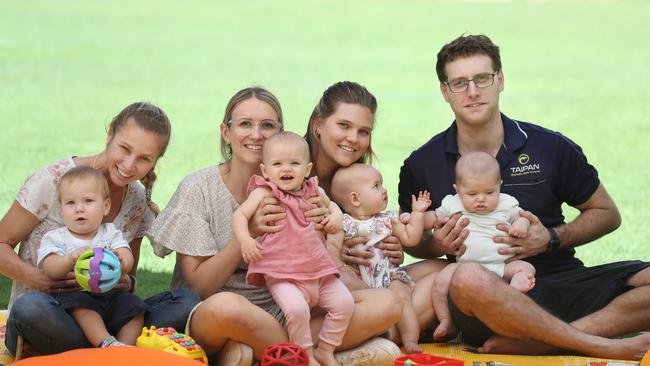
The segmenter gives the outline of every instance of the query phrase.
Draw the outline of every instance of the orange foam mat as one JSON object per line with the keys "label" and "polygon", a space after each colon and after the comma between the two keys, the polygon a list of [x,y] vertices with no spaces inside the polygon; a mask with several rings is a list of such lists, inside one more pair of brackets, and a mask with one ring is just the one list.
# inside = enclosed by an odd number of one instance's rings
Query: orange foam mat
{"label": "orange foam mat", "polygon": [[[563,355],[559,356],[525,356],[490,354],[477,354],[465,350],[466,348],[461,344],[453,344],[441,343],[439,344],[421,344],[423,352],[464,361],[465,366],[482,366],[486,366],[486,363],[493,362],[497,365],[528,366],[585,366],[592,362],[595,365],[604,365],[608,363],[618,365],[622,364],[639,365],[639,362],[631,361],[611,360],[595,358],[576,356]],[[596,362],[605,362],[602,364],[596,364]]]}

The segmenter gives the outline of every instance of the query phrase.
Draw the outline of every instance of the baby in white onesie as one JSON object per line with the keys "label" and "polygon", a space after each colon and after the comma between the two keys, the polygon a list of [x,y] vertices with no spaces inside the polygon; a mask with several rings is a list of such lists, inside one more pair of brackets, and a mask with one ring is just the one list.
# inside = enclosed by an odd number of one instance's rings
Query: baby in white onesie
{"label": "baby in white onesie", "polygon": [[[497,250],[508,245],[493,242],[493,237],[506,235],[495,227],[500,223],[509,224],[508,236],[524,237],[531,222],[518,214],[521,210],[516,199],[509,195],[500,193],[501,177],[498,163],[489,153],[475,152],[463,155],[456,163],[456,195],[448,195],[443,199],[440,207],[435,210],[435,216],[449,217],[458,211],[462,213],[459,223],[464,217],[469,220],[468,228],[469,234],[465,241],[466,251],[438,274],[435,281],[432,298],[439,324],[434,333],[434,339],[438,339],[455,332],[448,307],[447,299],[451,278],[459,263],[472,262],[478,263],[505,280],[513,287],[524,293],[529,291],[535,286],[535,269],[530,263],[520,260],[504,263],[510,256],[498,254]],[[431,221],[428,217],[426,221]]]}

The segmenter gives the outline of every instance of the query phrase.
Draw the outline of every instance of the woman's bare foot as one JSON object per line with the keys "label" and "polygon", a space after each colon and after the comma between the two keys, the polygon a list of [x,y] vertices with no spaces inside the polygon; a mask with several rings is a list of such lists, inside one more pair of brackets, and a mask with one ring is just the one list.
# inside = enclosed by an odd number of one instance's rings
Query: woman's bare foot
{"label": "woman's bare foot", "polygon": [[442,319],[439,324],[434,331],[433,336],[434,340],[443,340],[448,336],[456,333],[457,331],[456,327],[450,319]]}
{"label": "woman's bare foot", "polygon": [[510,286],[514,288],[523,293],[526,293],[534,288],[535,284],[535,276],[530,273],[518,272],[513,275],[510,282]]}

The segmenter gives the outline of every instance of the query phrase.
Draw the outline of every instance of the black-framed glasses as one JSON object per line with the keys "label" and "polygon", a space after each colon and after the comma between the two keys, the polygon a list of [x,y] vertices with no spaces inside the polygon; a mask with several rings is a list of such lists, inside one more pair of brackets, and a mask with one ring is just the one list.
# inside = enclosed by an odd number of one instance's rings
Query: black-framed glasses
{"label": "black-framed glasses", "polygon": [[451,92],[456,93],[460,93],[465,92],[468,88],[470,82],[474,82],[477,88],[485,88],[489,87],[493,85],[495,76],[499,73],[497,71],[493,73],[486,73],[477,75],[471,79],[466,79],[462,78],[444,82]]}

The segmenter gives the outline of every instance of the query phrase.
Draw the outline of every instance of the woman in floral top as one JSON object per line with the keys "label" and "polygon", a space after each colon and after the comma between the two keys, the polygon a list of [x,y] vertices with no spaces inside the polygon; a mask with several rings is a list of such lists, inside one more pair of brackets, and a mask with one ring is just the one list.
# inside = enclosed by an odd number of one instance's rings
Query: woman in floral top
{"label": "woman in floral top", "polygon": [[[15,354],[18,336],[22,336],[35,352],[47,354],[90,346],[77,324],[49,293],[80,290],[72,272],[64,280],[52,280],[36,268],[37,252],[44,234],[48,231],[64,225],[57,193],[59,181],[64,173],[75,166],[88,166],[100,170],[109,183],[111,209],[103,222],[110,222],[122,231],[132,250],[135,260],[133,273],[123,278],[118,287],[132,292],[142,238],[158,210],[151,200],[151,189],[156,178],[154,168],[157,161],[164,153],[169,141],[171,128],[168,118],[162,110],[148,103],[134,103],[122,110],[112,121],[109,127],[107,145],[99,154],[86,157],[70,157],[53,163],[37,170],[28,178],[16,197],[15,201],[0,222],[0,273],[14,280],[9,305],[11,309],[7,322],[6,341],[7,348]],[[188,291],[177,290],[157,295],[146,300],[151,310],[144,323],[159,326],[172,326],[182,328],[189,311],[198,301],[198,297]],[[18,255],[13,249],[20,243]]]}

